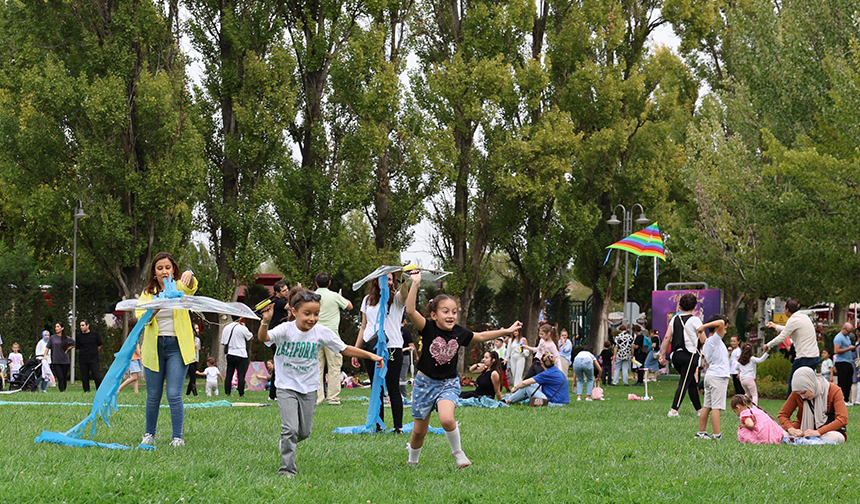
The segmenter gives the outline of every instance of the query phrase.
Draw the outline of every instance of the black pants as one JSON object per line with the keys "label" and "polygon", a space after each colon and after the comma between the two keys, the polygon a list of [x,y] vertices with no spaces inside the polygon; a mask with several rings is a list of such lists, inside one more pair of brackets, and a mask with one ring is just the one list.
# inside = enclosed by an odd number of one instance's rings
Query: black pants
{"label": "black pants", "polygon": [[732,374],[731,376],[733,385],[735,392],[736,395],[741,395],[745,394],[745,392],[739,378],[738,374]]}
{"label": "black pants", "polygon": [[850,391],[853,381],[852,371],[853,367],[850,362],[836,362],[835,365],[837,372],[837,381],[838,385],[842,391],[845,403],[849,403]]}
{"label": "black pants", "polygon": [[[400,371],[402,366],[403,354],[401,348],[389,348],[389,359],[387,363],[387,371],[385,377],[385,383],[386,387],[389,392],[389,398],[393,420],[393,427],[396,429],[402,429],[403,423],[403,405],[402,398],[399,391]],[[374,361],[365,358],[364,362],[365,368],[372,381],[375,372],[376,364]],[[380,419],[384,420],[384,389],[380,389],[380,397],[383,402],[380,406]]]}
{"label": "black pants", "polygon": [[97,390],[101,383],[100,368],[99,360],[89,361],[90,362],[81,361],[80,365],[82,385],[84,392],[90,392],[90,387],[89,380],[91,375]]}
{"label": "black pants", "polygon": [[680,377],[678,385],[671,408],[678,411],[685,392],[689,394],[690,399],[693,406],[697,412],[701,407],[701,403],[695,379],[695,372],[698,365],[698,355],[690,353],[684,350],[675,350],[672,355],[672,364],[679,373]]}
{"label": "black pants", "polygon": [[193,393],[194,397],[198,395],[196,384],[197,378],[198,362],[196,361],[189,364],[187,374],[189,381],[185,396]]}
{"label": "black pants", "polygon": [[237,371],[238,377],[238,384],[237,389],[240,397],[244,397],[245,385],[245,375],[248,369],[249,361],[247,357],[246,358],[230,355],[226,355],[227,367],[225,378],[225,394],[229,396],[231,394],[232,386],[232,379],[234,371]]}
{"label": "black pants", "polygon": [[58,388],[60,392],[64,392],[66,389],[68,379],[68,375],[70,368],[70,364],[51,364],[51,368],[56,380]]}

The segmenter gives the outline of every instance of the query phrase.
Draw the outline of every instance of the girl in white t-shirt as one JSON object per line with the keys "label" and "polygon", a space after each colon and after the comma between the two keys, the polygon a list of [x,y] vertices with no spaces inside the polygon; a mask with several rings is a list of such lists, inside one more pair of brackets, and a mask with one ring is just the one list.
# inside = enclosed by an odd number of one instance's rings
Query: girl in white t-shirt
{"label": "girl in white t-shirt", "polygon": [[765,353],[760,357],[754,357],[751,344],[744,344],[741,350],[741,353],[737,361],[738,377],[746,395],[752,399],[753,405],[758,403],[757,387],[755,381],[757,373],[757,365],[768,358],[770,348],[766,346],[764,348]]}
{"label": "girl in white t-shirt", "polygon": [[224,382],[224,377],[220,372],[220,371],[215,365],[215,359],[212,357],[207,357],[207,368],[202,372],[196,370],[196,375],[205,376],[206,378],[206,395],[211,397],[213,390],[216,397],[219,395],[218,384],[219,378],[222,383]]}
{"label": "girl in white t-shirt", "polygon": [[[380,394],[384,394],[384,389],[389,390],[389,400],[395,433],[402,433],[403,417],[403,400],[399,393],[400,375],[403,359],[403,341],[401,325],[405,308],[406,292],[405,284],[402,284],[395,274],[387,274],[387,280],[390,293],[384,327],[384,331],[389,357],[385,380],[386,387],[380,389]],[[378,280],[369,282],[368,293],[364,298],[361,306],[362,320],[359,333],[361,337],[356,342],[356,347],[365,349],[372,353],[377,351],[367,343],[378,339],[378,322],[381,294],[381,288]],[[374,378],[373,361],[365,360],[364,365],[369,377]],[[384,397],[381,397],[379,418],[384,421]],[[353,367],[359,367],[358,358],[352,358]],[[383,430],[378,424],[377,430]]]}
{"label": "girl in white t-shirt", "polygon": [[280,445],[282,464],[277,472],[289,478],[296,476],[295,454],[297,443],[309,437],[311,433],[318,390],[320,386],[318,353],[322,345],[345,356],[372,359],[382,366],[382,357],[343,343],[339,336],[319,323],[320,295],[305,289],[296,289],[290,296],[290,309],[294,319],[268,330],[273,313],[273,305],[264,308],[261,314],[262,319],[257,338],[264,343],[271,341],[274,352],[275,385],[277,389],[277,399],[282,423]]}
{"label": "girl in white t-shirt", "polygon": [[8,355],[9,363],[10,376],[10,381],[14,381],[20,369],[24,363],[22,354],[20,352],[20,347],[19,343],[15,342],[12,345],[12,352]]}

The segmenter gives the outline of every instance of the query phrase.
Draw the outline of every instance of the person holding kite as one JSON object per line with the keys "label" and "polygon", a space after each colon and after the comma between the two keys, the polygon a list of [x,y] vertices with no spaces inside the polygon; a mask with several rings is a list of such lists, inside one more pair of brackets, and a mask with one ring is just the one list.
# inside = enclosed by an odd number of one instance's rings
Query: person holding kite
{"label": "person holding kite", "polygon": [[[389,290],[392,294],[388,296],[387,311],[383,326],[389,354],[389,359],[385,377],[385,387],[388,391],[395,433],[401,433],[403,425],[403,399],[400,393],[400,373],[403,361],[403,340],[401,325],[405,308],[406,292],[405,284],[401,285],[398,273],[390,273],[386,275]],[[381,288],[378,281],[370,281],[367,294],[364,298],[361,307],[362,320],[359,332],[360,337],[356,342],[356,348],[367,348],[373,351],[377,340],[379,310],[387,308],[381,306]],[[374,362],[366,359],[365,368],[371,379],[374,374]],[[384,420],[384,410],[383,397],[380,396],[379,420]],[[359,367],[357,358],[352,358],[353,367]],[[384,394],[384,390],[380,387],[380,394]],[[377,430],[382,430],[381,426],[377,425]]]}
{"label": "person holding kite", "polygon": [[317,391],[320,387],[318,354],[322,345],[345,356],[374,360],[382,368],[382,357],[346,344],[330,329],[318,323],[321,296],[306,289],[297,289],[291,296],[289,304],[294,319],[269,330],[274,306],[270,305],[263,309],[261,323],[258,332],[258,339],[264,343],[271,341],[275,352],[274,358],[275,380],[274,385],[277,389],[277,399],[281,420],[280,448],[282,463],[278,473],[292,479],[297,473],[295,455],[297,443],[309,437],[311,433],[317,397]]}
{"label": "person holding kite", "polygon": [[460,432],[453,414],[460,394],[460,383],[457,372],[459,348],[467,346],[471,342],[485,342],[514,332],[523,325],[517,320],[509,328],[475,333],[457,323],[458,302],[449,295],[439,294],[428,305],[428,318],[424,317],[416,308],[421,272],[416,268],[408,271],[412,281],[406,303],[406,312],[425,343],[425,347],[418,360],[418,372],[414,381],[412,415],[415,422],[408,447],[408,466],[417,466],[429,425],[430,415],[433,409],[437,410],[439,418],[458,468],[468,467],[471,463],[462,450]]}
{"label": "person holding kite", "polygon": [[[188,310],[158,310],[146,325],[144,331],[144,337],[141,347],[141,359],[144,370],[147,395],[145,412],[146,426],[141,445],[154,445],[160,404],[165,385],[171,414],[172,436],[171,446],[176,447],[184,446],[183,436],[184,408],[182,393],[189,364],[195,360],[194,335]],[[165,289],[165,282],[175,277],[180,270],[171,253],[159,252],[152,261],[149,270],[149,282],[138,300],[142,302],[151,300]],[[177,289],[187,295],[192,295],[197,291],[198,283],[191,270],[186,270],[176,283]],[[143,317],[145,310],[137,310],[137,318]]]}

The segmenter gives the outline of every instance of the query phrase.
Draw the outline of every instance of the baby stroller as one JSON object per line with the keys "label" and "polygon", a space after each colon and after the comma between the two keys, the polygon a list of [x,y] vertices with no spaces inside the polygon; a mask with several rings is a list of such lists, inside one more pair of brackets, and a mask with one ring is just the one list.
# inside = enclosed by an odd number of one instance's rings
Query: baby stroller
{"label": "baby stroller", "polygon": [[25,390],[36,391],[37,383],[42,374],[42,361],[37,358],[32,358],[21,367],[16,376],[15,379],[10,382],[10,390]]}

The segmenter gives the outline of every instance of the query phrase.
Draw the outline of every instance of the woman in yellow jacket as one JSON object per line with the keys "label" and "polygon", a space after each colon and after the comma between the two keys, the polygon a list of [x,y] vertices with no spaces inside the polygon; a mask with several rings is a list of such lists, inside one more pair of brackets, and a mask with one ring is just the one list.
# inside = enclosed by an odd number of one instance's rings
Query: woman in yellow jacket
{"label": "woman in yellow jacket", "polygon": [[[146,326],[141,347],[147,394],[145,414],[146,427],[141,444],[154,444],[160,404],[165,383],[171,415],[172,439],[170,445],[175,447],[184,446],[182,435],[184,419],[184,409],[182,393],[188,366],[195,359],[194,335],[188,310],[157,310]],[[179,269],[172,255],[166,252],[159,252],[151,262],[148,283],[139,299],[142,303],[150,300],[164,289],[164,282],[171,276],[175,279]],[[188,295],[193,295],[197,289],[197,281],[189,269],[183,273],[177,281],[177,289]],[[143,315],[144,311],[137,311],[138,318]]]}

